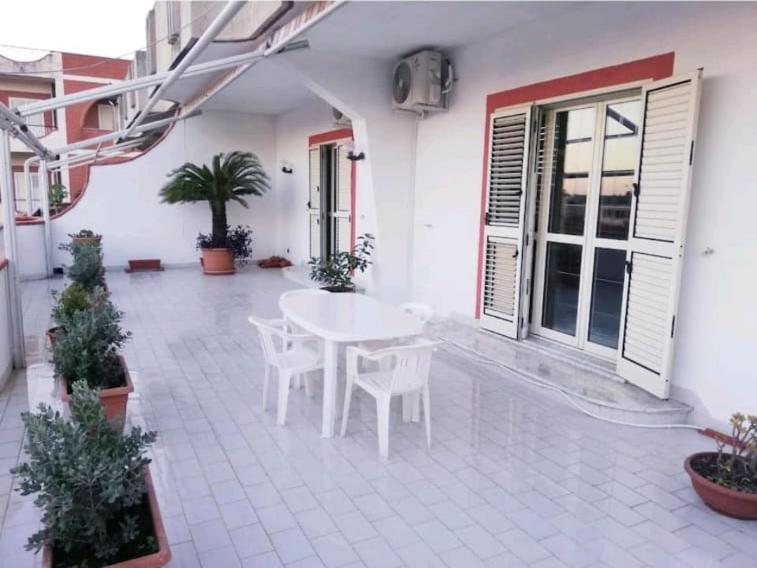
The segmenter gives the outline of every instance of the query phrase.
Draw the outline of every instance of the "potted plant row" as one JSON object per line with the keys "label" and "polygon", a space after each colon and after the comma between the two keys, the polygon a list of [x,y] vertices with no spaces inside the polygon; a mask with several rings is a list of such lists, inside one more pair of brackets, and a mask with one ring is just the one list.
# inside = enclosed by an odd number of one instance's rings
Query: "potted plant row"
{"label": "potted plant row", "polygon": [[72,253],[73,263],[66,272],[72,283],[59,294],[54,293],[56,304],[51,314],[56,326],[48,330],[55,373],[59,380],[61,397],[64,402],[68,402],[75,383],[84,381],[89,387],[99,389],[99,395],[109,421],[117,428],[123,427],[129,395],[134,389],[126,363],[119,351],[131,334],[122,330],[120,324],[123,315],[111,301],[105,284],[100,241],[76,242],[73,237],[71,242],[60,247]]}
{"label": "potted plant row", "polygon": [[718,448],[716,452],[704,452],[693,454],[686,459],[684,467],[690,477],[694,490],[707,505],[714,510],[734,518],[753,520],[757,519],[757,416],[737,413],[731,417],[731,436],[717,440]]}
{"label": "potted plant row", "polygon": [[160,191],[162,202],[170,204],[205,202],[209,203],[212,219],[212,230],[210,234],[199,233],[196,247],[202,251],[201,265],[205,274],[214,275],[234,274],[236,265],[243,265],[251,255],[251,230],[241,225],[231,229],[227,219],[227,202],[234,201],[246,208],[250,206],[243,196],[251,195],[262,196],[269,188],[269,179],[256,155],[248,152],[235,151],[228,153],[220,153],[214,156],[210,166],[186,163],[168,174],[170,179]]}
{"label": "potted plant row", "polygon": [[355,292],[355,286],[352,279],[356,271],[363,273],[371,263],[370,257],[374,248],[374,235],[367,233],[358,237],[356,245],[349,251],[341,251],[327,257],[312,257],[308,262],[311,268],[310,276],[313,281],[323,284],[322,289],[332,292]]}
{"label": "potted plant row", "polygon": [[68,235],[71,239],[74,245],[90,245],[95,244],[99,245],[102,239],[102,235],[97,234],[93,231],[88,229],[82,229],[75,233],[71,233]]}
{"label": "potted plant row", "polygon": [[79,380],[74,386],[70,406],[72,417],[68,420],[41,403],[37,413],[23,413],[23,421],[26,427],[28,461],[10,470],[19,478],[18,490],[24,495],[35,494],[35,504],[43,510],[42,528],[29,538],[26,546],[28,550],[43,551],[43,568],[99,567],[108,566],[124,568],[158,568],[169,562],[171,555],[149,469],[150,460],[145,455],[146,448],[156,440],[156,433],[133,428],[127,433],[112,429],[98,400],[98,393]]}

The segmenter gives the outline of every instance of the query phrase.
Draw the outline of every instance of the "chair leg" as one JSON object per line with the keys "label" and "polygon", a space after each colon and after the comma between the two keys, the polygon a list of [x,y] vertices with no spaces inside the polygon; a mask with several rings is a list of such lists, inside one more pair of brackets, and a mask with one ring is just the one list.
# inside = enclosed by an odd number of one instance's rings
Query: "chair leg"
{"label": "chair leg", "polygon": [[381,458],[388,459],[389,435],[390,401],[390,397],[386,397],[377,397],[377,428],[379,448],[379,454]]}
{"label": "chair leg", "polygon": [[291,377],[291,373],[288,371],[279,371],[279,386],[278,397],[277,420],[277,425],[281,426],[285,425]]}
{"label": "chair leg", "polygon": [[351,404],[353,385],[353,380],[348,376],[346,381],[343,410],[342,417],[341,436],[344,437],[346,430],[349,413]]}
{"label": "chair leg", "polygon": [[426,433],[428,448],[431,444],[431,426],[430,395],[430,391],[428,385],[423,389],[422,395],[423,403],[423,412],[425,419]]}
{"label": "chair leg", "polygon": [[264,372],[263,391],[262,401],[263,411],[267,411],[267,404],[271,366],[266,364]]}

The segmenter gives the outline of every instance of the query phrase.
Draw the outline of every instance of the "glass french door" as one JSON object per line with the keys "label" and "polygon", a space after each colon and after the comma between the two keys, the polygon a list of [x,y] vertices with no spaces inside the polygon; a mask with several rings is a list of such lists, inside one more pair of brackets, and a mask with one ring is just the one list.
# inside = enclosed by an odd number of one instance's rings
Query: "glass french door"
{"label": "glass french door", "polygon": [[640,101],[638,97],[625,98],[547,109],[542,115],[536,222],[536,254],[534,268],[534,302],[530,329],[535,333],[607,357],[615,357],[618,341],[630,213],[639,148]]}

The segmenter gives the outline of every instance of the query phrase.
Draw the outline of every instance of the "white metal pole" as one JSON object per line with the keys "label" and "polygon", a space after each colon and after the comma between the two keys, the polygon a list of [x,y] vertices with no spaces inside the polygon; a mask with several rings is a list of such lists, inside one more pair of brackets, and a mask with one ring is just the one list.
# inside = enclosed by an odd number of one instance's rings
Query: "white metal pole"
{"label": "white metal pole", "polygon": [[49,155],[49,151],[38,139],[25,123],[24,119],[14,113],[2,103],[0,103],[0,115],[10,123],[14,124],[17,131],[18,138],[22,140],[26,145],[35,151],[38,155],[43,156]]}
{"label": "white metal pole", "polygon": [[115,153],[122,152],[127,149],[134,147],[142,143],[143,139],[133,139],[122,143],[98,149],[99,150],[92,150],[82,154],[78,154],[48,162],[47,166],[49,170],[76,163],[109,156]]}
{"label": "white metal pole", "polygon": [[33,162],[40,160],[40,157],[35,155],[31,157],[24,161],[23,172],[25,184],[25,194],[27,202],[27,209],[26,213],[30,215],[32,214],[31,201],[32,203],[32,194],[31,171],[31,166]]}
{"label": "white metal pole", "polygon": [[156,89],[131,125],[126,130],[124,137],[129,137],[144,120],[157,102],[161,100],[166,90],[179,79],[192,63],[206,48],[224,28],[227,24],[248,2],[241,0],[234,0],[227,3],[223,9],[204,32],[190,50],[173,70],[162,84]]}
{"label": "white metal pole", "polygon": [[11,321],[11,340],[12,354],[14,367],[19,368],[25,367],[25,354],[23,320],[19,273],[18,268],[18,253],[12,178],[10,135],[7,130],[1,130],[0,135],[0,195],[4,216],[4,233],[5,255],[8,262],[8,274],[9,302]]}
{"label": "white metal pole", "polygon": [[[102,135],[70,144],[51,150],[55,154],[64,154],[74,150],[85,148],[92,145],[114,140],[123,136],[125,131],[120,131]],[[201,111],[197,111],[184,115],[176,116],[140,125],[134,132],[144,132],[174,123],[178,121],[194,117],[200,115]]]}
{"label": "white metal pole", "polygon": [[49,176],[46,162],[42,160],[39,165],[38,171],[39,189],[41,193],[41,206],[43,214],[46,270],[48,278],[53,276],[53,261],[52,257],[53,253],[49,198]]}

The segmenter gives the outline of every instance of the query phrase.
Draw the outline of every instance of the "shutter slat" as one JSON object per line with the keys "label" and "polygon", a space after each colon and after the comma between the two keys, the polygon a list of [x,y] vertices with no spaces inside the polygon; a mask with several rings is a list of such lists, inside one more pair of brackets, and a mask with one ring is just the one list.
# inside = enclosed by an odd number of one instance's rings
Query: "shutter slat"
{"label": "shutter slat", "polygon": [[486,266],[484,279],[483,302],[484,309],[490,312],[495,312],[499,317],[514,318],[516,299],[516,287],[515,283],[517,271],[517,258],[514,258],[518,246],[505,240],[489,238],[486,245]]}
{"label": "shutter slat", "polygon": [[494,118],[492,126],[489,162],[488,211],[488,224],[517,227],[520,223],[524,167],[525,142],[527,133],[526,113],[510,116]]}

